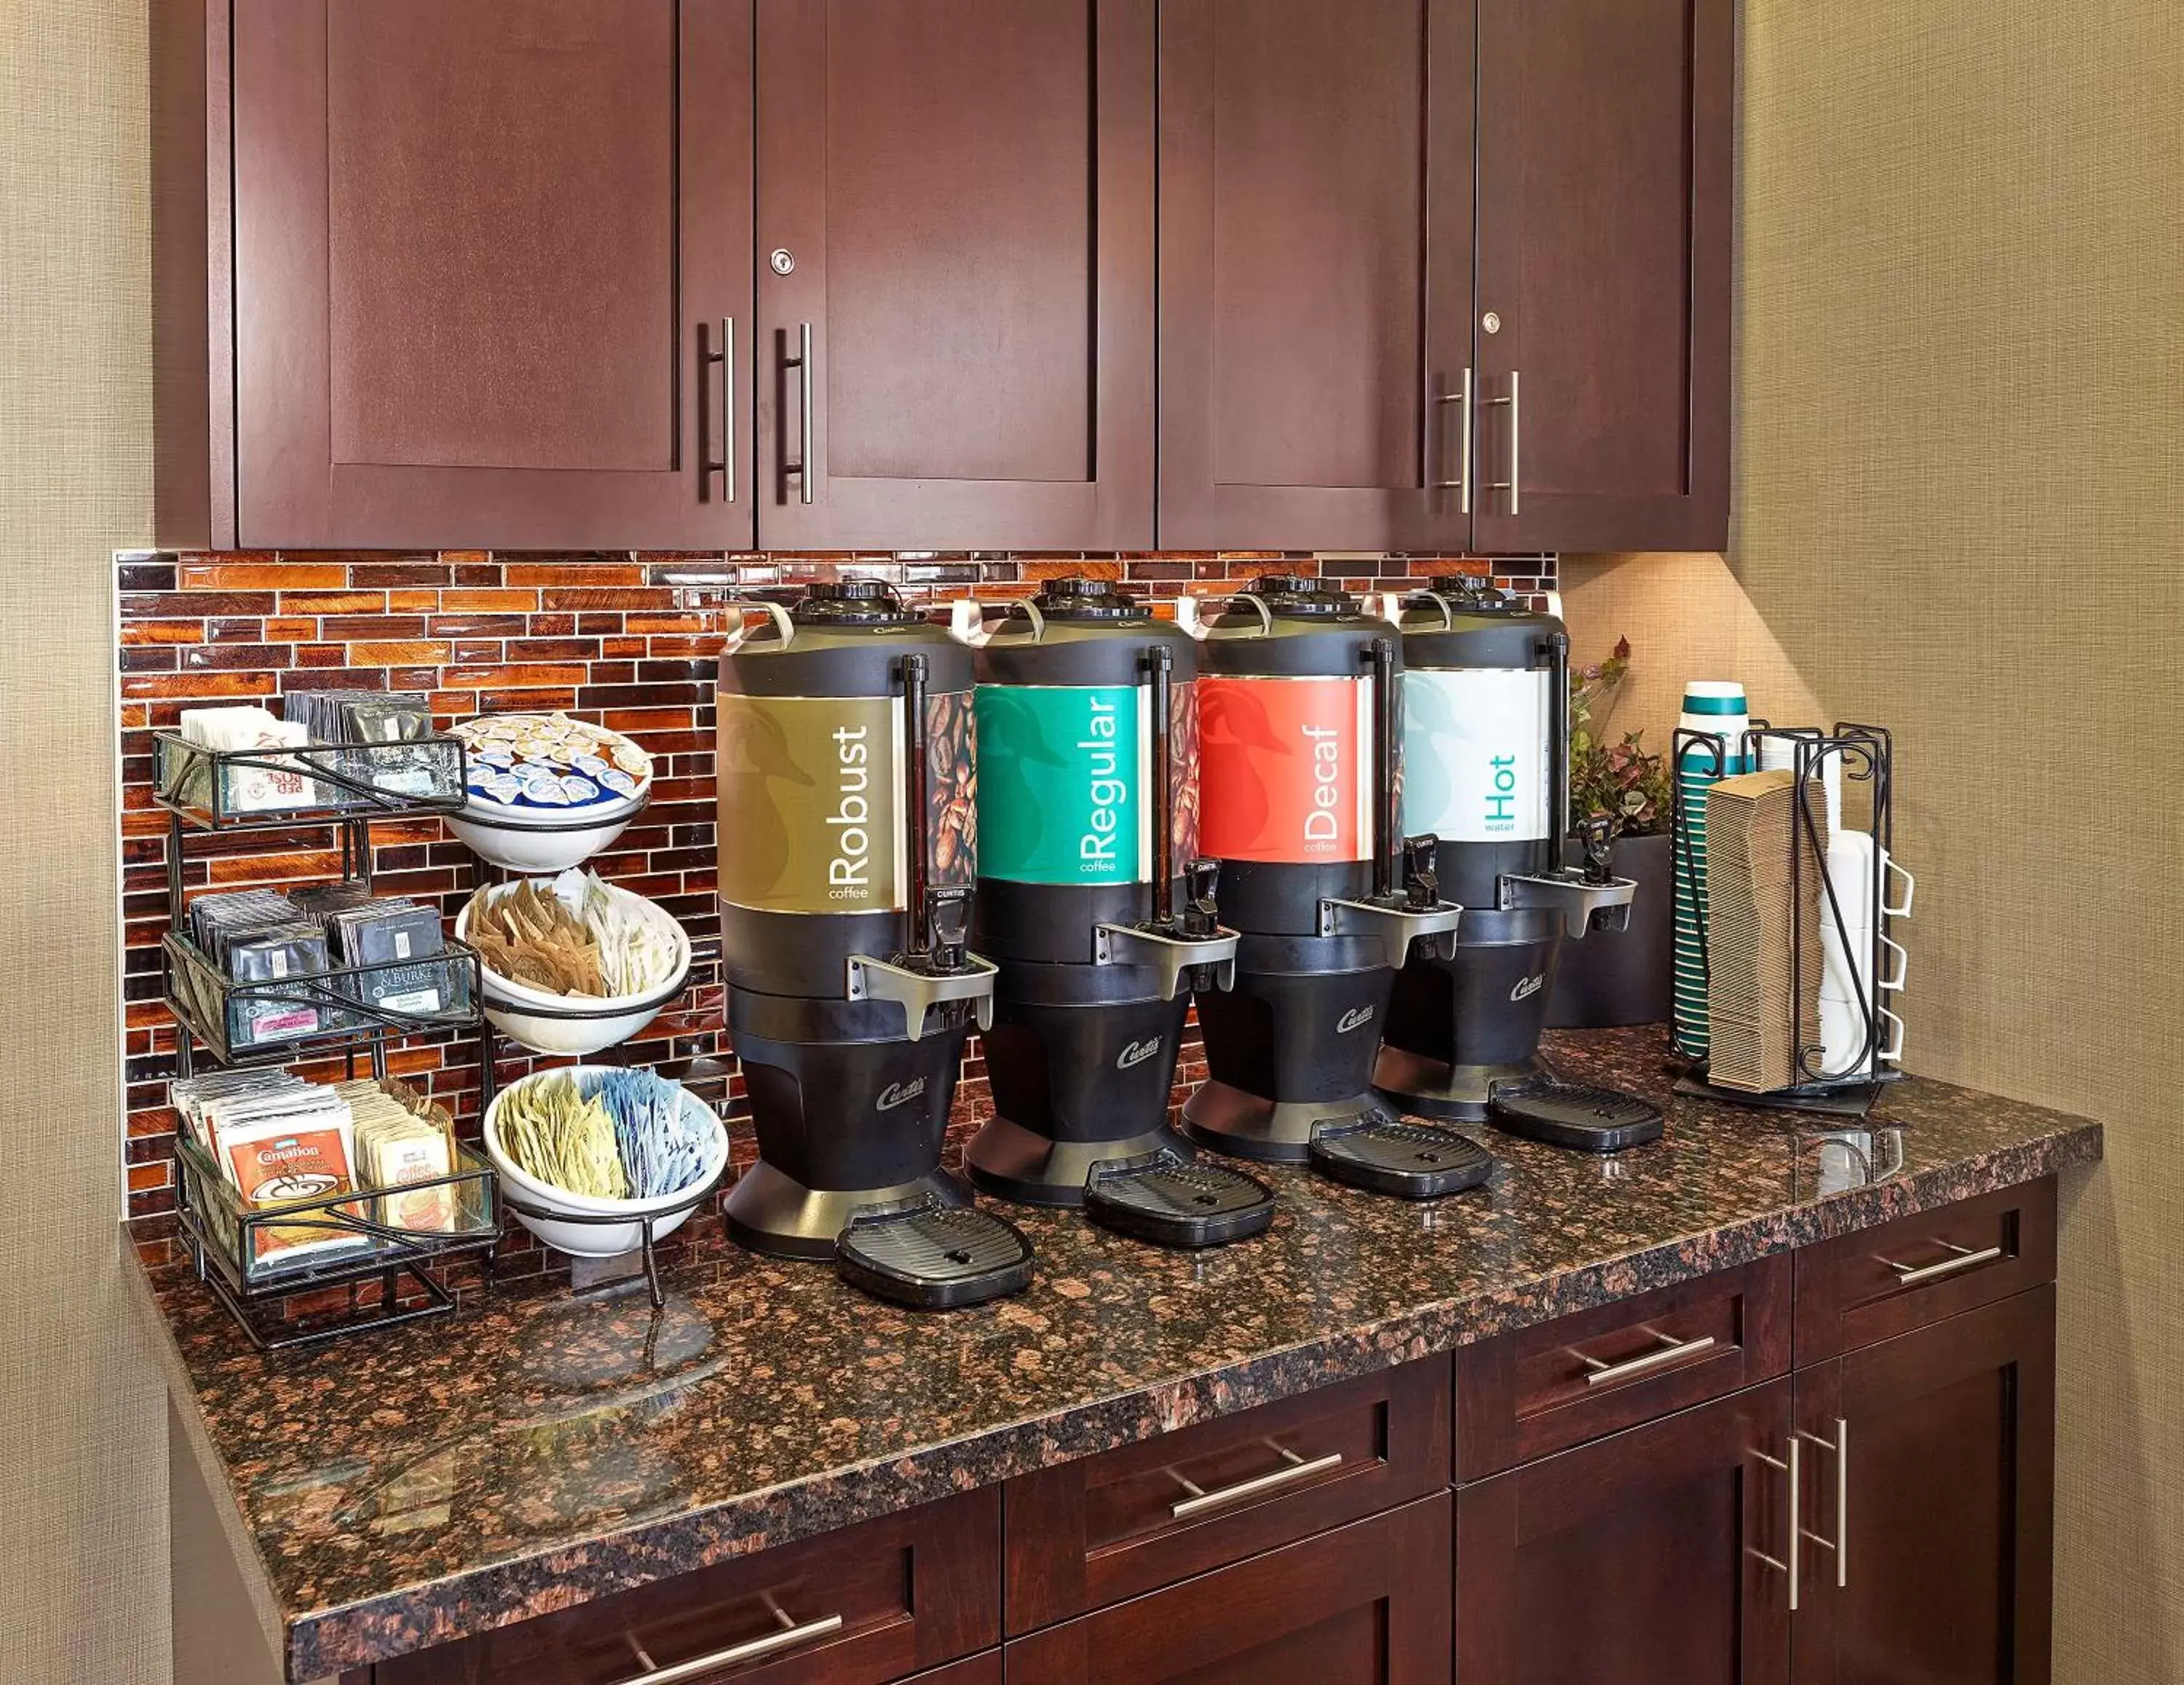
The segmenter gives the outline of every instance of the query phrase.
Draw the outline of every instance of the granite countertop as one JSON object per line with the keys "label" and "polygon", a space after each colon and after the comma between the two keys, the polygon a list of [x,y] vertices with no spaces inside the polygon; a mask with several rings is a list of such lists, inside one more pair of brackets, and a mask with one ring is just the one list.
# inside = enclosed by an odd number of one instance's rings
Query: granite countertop
{"label": "granite countertop", "polygon": [[1659,1031],[1563,1033],[1549,1043],[1564,1074],[1641,1092],[1668,1106],[1667,1135],[1658,1144],[1602,1160],[1479,1131],[1502,1162],[1487,1188],[1422,1208],[1340,1189],[1300,1171],[1272,1171],[1282,1212],[1265,1236],[1206,1254],[1168,1253],[1110,1236],[1065,1213],[1011,1212],[1039,1248],[1038,1280],[1015,1299],[944,1315],[901,1312],[856,1294],[822,1267],[770,1264],[712,1241],[668,1277],[666,1308],[655,1319],[643,1292],[575,1299],[565,1287],[491,1293],[455,1317],[263,1357],[185,1267],[132,1269],[209,1484],[234,1498],[226,1517],[270,1645],[298,1681],[387,1658],[1718,1269],[2098,1159],[2101,1130],[2086,1120],[1918,1078],[1892,1086],[1872,1116],[1873,1158],[1895,1171],[1866,1186],[1845,1186],[1855,1154],[1822,1147],[1824,1121],[1675,1097]]}

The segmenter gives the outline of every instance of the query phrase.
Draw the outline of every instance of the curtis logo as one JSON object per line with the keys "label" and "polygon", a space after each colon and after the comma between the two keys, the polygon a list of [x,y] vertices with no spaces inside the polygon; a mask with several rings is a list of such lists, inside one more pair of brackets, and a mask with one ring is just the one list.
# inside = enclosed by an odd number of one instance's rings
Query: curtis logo
{"label": "curtis logo", "polygon": [[1374,1013],[1373,1007],[1368,1006],[1352,1009],[1346,1013],[1339,1019],[1335,1027],[1335,1033],[1339,1035],[1346,1034],[1371,1021]]}
{"label": "curtis logo", "polygon": [[1127,1070],[1152,1057],[1161,1051],[1162,1039],[1154,1038],[1129,1044],[1121,1052],[1116,1062],[1117,1070]]}
{"label": "curtis logo", "polygon": [[1543,973],[1520,979],[1513,987],[1508,997],[1513,1003],[1521,1002],[1537,993],[1544,987],[1546,979]]}
{"label": "curtis logo", "polygon": [[876,1104],[876,1111],[884,1111],[895,1108],[922,1096],[926,1091],[926,1080],[921,1077],[907,1083],[891,1085],[882,1091]]}

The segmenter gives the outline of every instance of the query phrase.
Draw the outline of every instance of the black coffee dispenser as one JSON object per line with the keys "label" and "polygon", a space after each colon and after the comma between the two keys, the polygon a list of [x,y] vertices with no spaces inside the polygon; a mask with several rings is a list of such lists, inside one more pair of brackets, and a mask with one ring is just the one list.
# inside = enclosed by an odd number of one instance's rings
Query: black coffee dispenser
{"label": "black coffee dispenser", "polygon": [[1239,937],[1221,927],[1214,900],[1216,864],[1195,858],[1196,644],[1185,632],[1102,581],[1063,577],[1006,611],[978,650],[979,875],[972,938],[1000,966],[994,1023],[982,1040],[996,1112],[966,1150],[967,1173],[982,1189],[1026,1203],[1084,1207],[1095,1221],[1144,1239],[1184,1247],[1219,1243],[1262,1230],[1273,1218],[1273,1195],[1260,1181],[1196,1157],[1168,1123],[1170,1096],[1190,1002],[1228,986]]}
{"label": "black coffee dispenser", "polygon": [[1635,883],[1612,875],[1602,836],[1592,840],[1585,867],[1568,864],[1568,635],[1561,622],[1468,576],[1442,576],[1406,600],[1401,617],[1405,665],[1404,825],[1435,834],[1433,868],[1442,889],[1466,909],[1451,947],[1429,955],[1414,951],[1396,982],[1374,1085],[1404,1110],[1440,1119],[1490,1120],[1513,1133],[1603,1151],[1636,1144],[1660,1133],[1658,1111],[1627,1096],[1557,1083],[1546,1071],[1538,1050],[1560,946],[1595,929],[1627,926]]}
{"label": "black coffee dispenser", "polygon": [[745,1075],[760,1156],[730,1192],[723,1209],[731,1237],[755,1251],[789,1258],[838,1258],[851,1280],[889,1297],[931,1306],[968,1303],[1024,1285],[1030,1250],[1011,1225],[970,1207],[970,1191],[940,1167],[942,1145],[967,1036],[990,1020],[995,968],[967,947],[975,857],[975,765],[970,653],[875,581],[850,579],[813,586],[792,610],[766,603],[766,618],[733,641],[722,658],[718,702],[719,895],[730,1036]]}

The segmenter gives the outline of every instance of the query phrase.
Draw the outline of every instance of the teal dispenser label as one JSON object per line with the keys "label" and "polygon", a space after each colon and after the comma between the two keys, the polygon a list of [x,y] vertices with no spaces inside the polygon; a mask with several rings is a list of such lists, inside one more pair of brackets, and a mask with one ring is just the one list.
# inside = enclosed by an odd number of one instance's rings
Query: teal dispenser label
{"label": "teal dispenser label", "polygon": [[1150,880],[1149,735],[1139,687],[980,685],[974,695],[978,757],[978,807],[980,876],[1048,885],[1109,884]]}

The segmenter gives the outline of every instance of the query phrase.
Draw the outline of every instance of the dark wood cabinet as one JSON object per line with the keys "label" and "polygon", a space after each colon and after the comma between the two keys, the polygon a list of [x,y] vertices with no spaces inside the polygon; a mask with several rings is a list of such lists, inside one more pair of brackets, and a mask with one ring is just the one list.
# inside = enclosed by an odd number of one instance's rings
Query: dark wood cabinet
{"label": "dark wood cabinet", "polygon": [[[754,534],[747,382],[722,340],[747,348],[751,330],[751,17],[749,0],[507,0],[486,7],[432,0],[234,0],[232,14],[232,488],[214,487],[213,543],[311,548],[744,546]],[[216,513],[224,488],[233,506],[231,534]]]}
{"label": "dark wood cabinet", "polygon": [[1503,1335],[1462,1349],[1457,1357],[1457,1480],[1473,1480],[1786,1373],[1791,1351],[1792,1255],[1782,1253]]}
{"label": "dark wood cabinet", "polygon": [[767,548],[1145,549],[1153,541],[1154,3],[1146,0],[758,0],[759,541]]}
{"label": "dark wood cabinet", "polygon": [[[624,1685],[658,1668],[689,1680],[764,1680],[767,1685],[886,1685],[996,1643],[1000,1636],[1000,1493],[990,1488],[849,1527],[376,1666],[372,1685]],[[990,1685],[994,1672],[989,1659],[930,1675],[936,1685]]]}
{"label": "dark wood cabinet", "polygon": [[1444,1489],[1449,1481],[1449,1361],[1434,1357],[1011,1480],[1004,1497],[1006,1629],[1011,1637]]}
{"label": "dark wood cabinet", "polygon": [[689,1679],[830,1685],[2047,1685],[2050,1676],[2056,1187],[2052,1177],[1760,1258],[1015,1477],[994,1486],[543,1616],[350,1675],[343,1685],[610,1685],[694,1665]]}
{"label": "dark wood cabinet", "polygon": [[1165,545],[1479,549],[1482,552],[1721,548],[1727,541],[1735,19],[1730,0],[1170,0],[1162,12],[1161,538]]}
{"label": "dark wood cabinet", "polygon": [[1906,1679],[1928,1685],[2045,1685],[2050,1676],[2053,1467],[2054,1413],[2054,1290],[2050,1285],[1963,1314],[1797,1373],[1795,1405],[1806,1473],[1804,1593],[1795,1628],[1797,1685],[1884,1685]]}
{"label": "dark wood cabinet", "polygon": [[1439,483],[1461,477],[1463,376],[1471,361],[1473,0],[1166,0],[1161,20],[1161,543],[1179,548],[1463,549],[1471,527],[1458,491]]}
{"label": "dark wood cabinet", "polygon": [[1004,1649],[1006,1685],[1446,1685],[1451,1676],[1450,1499],[1444,1493],[1012,1642]]}
{"label": "dark wood cabinet", "polygon": [[1727,544],[1736,28],[1732,0],[1479,0],[1477,547],[1486,551],[1721,549]]}
{"label": "dark wood cabinet", "polygon": [[1455,1599],[1458,1679],[1474,1685],[1783,1685],[1788,1677],[1791,1635],[1788,1456],[1791,1386],[1786,1377],[1461,1488],[1457,1494]]}

